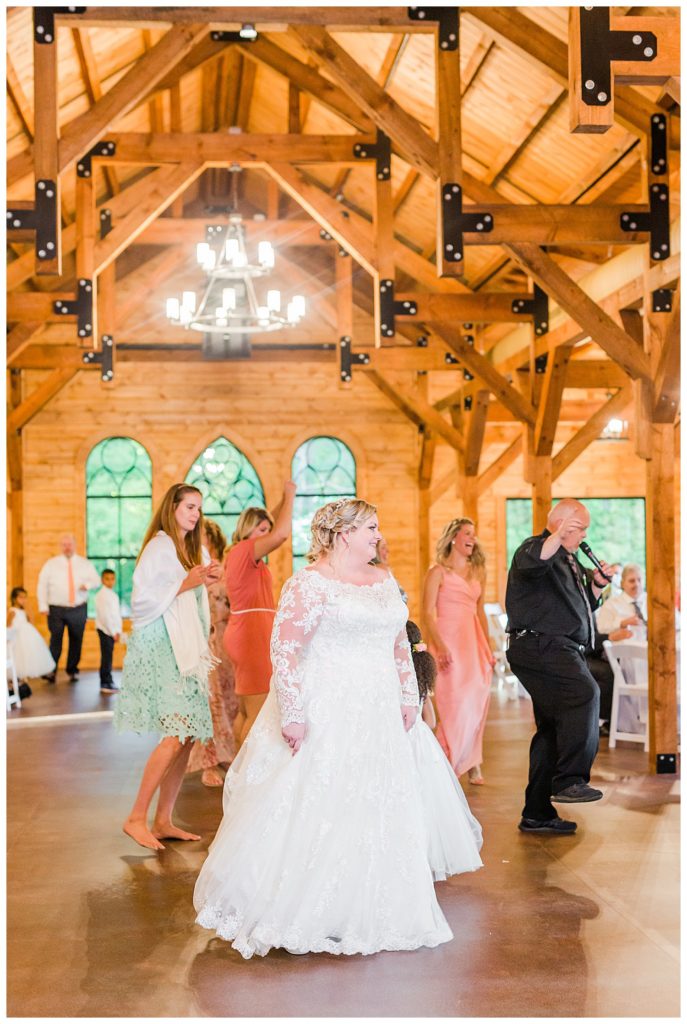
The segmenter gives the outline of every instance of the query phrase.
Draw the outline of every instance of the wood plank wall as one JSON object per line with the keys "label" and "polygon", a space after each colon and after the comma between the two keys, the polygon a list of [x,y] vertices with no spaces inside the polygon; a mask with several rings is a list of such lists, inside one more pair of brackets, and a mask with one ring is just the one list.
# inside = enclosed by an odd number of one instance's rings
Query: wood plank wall
{"label": "wood plank wall", "polygon": [[[393,568],[409,595],[411,614],[417,617],[424,567],[420,565],[418,529],[419,506],[417,475],[420,447],[417,429],[361,375],[356,377],[352,391],[339,389],[334,367],[309,363],[304,371],[291,364],[165,364],[119,364],[115,387],[104,390],[95,374],[81,372],[24,430],[24,536],[25,580],[34,621],[47,636],[43,619],[37,615],[35,596],[38,573],[43,562],[57,551],[60,533],[73,530],[85,554],[85,461],[93,445],[107,436],[124,435],[138,439],[152,455],[155,503],[169,485],[184,476],[196,455],[223,433],[251,459],[261,479],[270,508],[277,502],[296,447],[309,437],[322,433],[340,437],[353,451],[358,463],[358,493],[378,505],[381,527],[389,543]],[[631,441],[594,443],[554,484],[554,496],[635,496],[644,494],[644,463],[634,455]],[[505,498],[530,496],[519,458],[480,501],[479,535],[488,555],[488,600],[503,600],[505,585]],[[451,489],[433,505],[430,516],[430,552],[444,524],[458,513],[455,492]],[[271,559],[276,595],[290,572],[291,550],[286,546]],[[488,427],[482,470],[507,443],[503,427]],[[98,666],[98,645],[92,622],[88,625],[82,667]],[[437,451],[434,479],[439,479],[455,462],[455,453],[441,443]],[[25,387],[29,391],[39,383],[43,374],[29,372]],[[566,441],[576,427],[561,425],[558,442]],[[117,666],[121,663],[122,649],[118,648]]]}

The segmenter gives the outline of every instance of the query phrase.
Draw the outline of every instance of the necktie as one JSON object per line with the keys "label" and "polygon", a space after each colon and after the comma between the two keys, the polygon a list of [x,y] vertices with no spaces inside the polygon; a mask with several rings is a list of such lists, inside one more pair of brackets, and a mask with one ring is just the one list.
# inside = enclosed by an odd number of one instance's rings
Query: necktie
{"label": "necktie", "polygon": [[72,559],[68,558],[68,604],[73,607],[76,603],[75,596],[75,588],[72,564]]}
{"label": "necktie", "polygon": [[637,615],[642,622],[646,621],[638,601],[631,601]]}
{"label": "necktie", "polygon": [[595,636],[594,625],[594,619],[587,593],[580,576],[580,570],[577,562],[572,553],[566,552],[566,558],[571,568],[574,579],[584,601],[587,616],[589,633],[589,646],[593,648]]}

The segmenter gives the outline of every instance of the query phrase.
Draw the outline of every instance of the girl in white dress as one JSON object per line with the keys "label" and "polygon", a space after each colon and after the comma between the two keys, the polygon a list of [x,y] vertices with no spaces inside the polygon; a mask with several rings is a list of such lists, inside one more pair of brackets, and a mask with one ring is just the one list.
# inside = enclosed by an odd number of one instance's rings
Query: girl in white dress
{"label": "girl in white dress", "polygon": [[17,676],[20,680],[37,678],[55,671],[55,662],[46,643],[40,633],[31,623],[25,609],[27,598],[26,589],[16,586],[11,593],[11,606],[8,612],[8,626],[13,632],[7,637],[11,645]]}
{"label": "girl in white dress", "polygon": [[379,535],[375,508],[360,499],[343,499],[318,509],[312,524],[311,565],[299,571],[284,585],[270,643],[274,674],[268,697],[225,781],[224,817],[196,884],[194,898],[198,923],[230,942],[246,959],[279,946],[293,953],[322,952],[351,954],[433,947],[453,937],[437,902],[427,852],[428,838],[411,744],[405,732],[415,723],[420,699],[404,624],[408,614],[392,575],[371,565]]}

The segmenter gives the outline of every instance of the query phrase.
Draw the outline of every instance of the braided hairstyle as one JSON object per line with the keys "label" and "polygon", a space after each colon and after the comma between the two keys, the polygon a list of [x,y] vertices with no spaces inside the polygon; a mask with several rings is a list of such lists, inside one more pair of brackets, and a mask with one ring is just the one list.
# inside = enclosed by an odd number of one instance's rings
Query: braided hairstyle
{"label": "braided hairstyle", "polygon": [[428,695],[432,693],[437,672],[436,662],[432,654],[428,651],[414,651],[414,646],[422,642],[421,631],[415,622],[408,620],[406,624],[406,631],[411,650],[414,667],[417,678],[420,701],[424,701]]}

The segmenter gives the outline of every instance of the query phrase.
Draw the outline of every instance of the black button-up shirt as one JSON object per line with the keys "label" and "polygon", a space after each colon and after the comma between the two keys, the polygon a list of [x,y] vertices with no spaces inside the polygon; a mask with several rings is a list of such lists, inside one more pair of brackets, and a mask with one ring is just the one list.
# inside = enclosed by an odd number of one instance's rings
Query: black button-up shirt
{"label": "black button-up shirt", "polygon": [[[542,546],[551,532],[545,529],[542,534],[528,538],[522,543],[514,555],[509,573],[506,594],[506,605],[509,632],[528,629],[552,636],[568,637],[576,643],[588,645],[590,641],[589,619],[583,596],[574,578],[572,568],[567,560],[568,552],[562,547],[549,559],[544,560],[540,557]],[[591,581],[592,571],[585,569],[577,562],[592,611],[598,606],[599,600],[593,593]]]}

